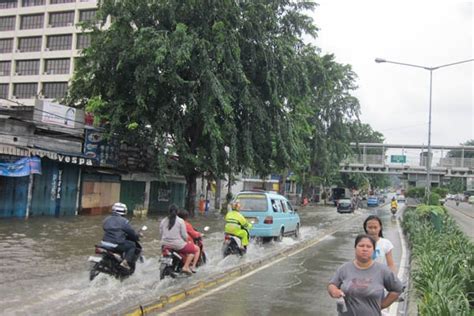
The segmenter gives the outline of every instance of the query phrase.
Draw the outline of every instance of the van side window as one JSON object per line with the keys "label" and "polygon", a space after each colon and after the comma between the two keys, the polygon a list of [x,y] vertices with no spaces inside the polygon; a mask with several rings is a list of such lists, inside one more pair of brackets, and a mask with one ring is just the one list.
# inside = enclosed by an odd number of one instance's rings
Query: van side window
{"label": "van side window", "polygon": [[285,203],[287,207],[287,209],[291,212],[293,212],[294,211],[292,206],[291,203],[290,203],[287,201],[285,201]]}
{"label": "van side window", "polygon": [[275,200],[271,200],[271,201],[273,212],[281,212],[281,207],[279,201]]}
{"label": "van side window", "polygon": [[283,212],[287,212],[287,206],[285,201],[283,200],[278,201],[280,202],[283,210]]}

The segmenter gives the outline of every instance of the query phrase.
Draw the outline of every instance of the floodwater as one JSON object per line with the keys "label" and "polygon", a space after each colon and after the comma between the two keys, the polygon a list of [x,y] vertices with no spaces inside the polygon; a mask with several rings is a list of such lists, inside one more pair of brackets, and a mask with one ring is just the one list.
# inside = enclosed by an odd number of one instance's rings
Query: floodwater
{"label": "floodwater", "polygon": [[270,255],[275,251],[295,244],[322,234],[322,229],[336,224],[342,216],[355,216],[351,214],[343,215],[337,214],[334,207],[307,207],[300,211],[302,225],[300,240],[285,237],[281,243],[250,244],[247,255],[242,258],[231,256],[223,260],[221,252],[224,222],[221,215],[198,216],[191,221],[196,229],[201,230],[205,226],[211,227],[204,240],[205,250],[209,259],[208,264],[199,269],[197,275],[175,279],[159,280],[159,267],[160,245],[158,238],[158,226],[162,217],[152,216],[144,219],[136,218],[132,219],[132,225],[137,229],[146,224],[148,228],[141,242],[144,250],[145,262],[137,265],[134,275],[122,282],[106,275],[101,274],[91,282],[88,277],[90,264],[87,260],[90,255],[94,255],[94,244],[101,240],[103,216],[81,216],[66,218],[32,218],[28,220],[4,219],[0,220],[0,249],[2,249],[2,259],[0,263],[0,310],[9,315],[36,315],[40,314],[57,315],[71,314],[82,315],[118,313],[128,309],[151,301],[197,281],[245,263]]}

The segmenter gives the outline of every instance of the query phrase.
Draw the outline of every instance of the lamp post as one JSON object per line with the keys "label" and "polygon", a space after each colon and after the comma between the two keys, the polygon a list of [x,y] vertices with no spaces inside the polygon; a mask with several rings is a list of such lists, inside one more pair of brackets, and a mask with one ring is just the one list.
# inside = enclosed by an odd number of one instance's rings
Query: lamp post
{"label": "lamp post", "polygon": [[433,71],[438,69],[455,65],[474,61],[474,59],[470,59],[442,65],[433,67],[430,67],[419,65],[391,61],[380,58],[376,58],[375,61],[377,63],[390,63],[405,66],[419,68],[426,70],[430,72],[429,110],[429,116],[428,139],[428,151],[427,164],[426,168],[427,170],[427,174],[425,190],[425,195],[427,202],[430,195],[431,181],[431,135],[432,97],[432,79]]}

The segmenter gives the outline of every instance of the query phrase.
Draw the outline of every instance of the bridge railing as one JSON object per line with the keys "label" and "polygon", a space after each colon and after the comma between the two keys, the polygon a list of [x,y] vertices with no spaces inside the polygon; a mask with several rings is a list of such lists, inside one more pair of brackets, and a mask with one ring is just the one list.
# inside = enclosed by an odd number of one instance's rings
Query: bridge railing
{"label": "bridge railing", "polygon": [[467,168],[474,169],[474,158],[441,158],[439,164],[437,165],[441,167],[456,168]]}
{"label": "bridge railing", "polygon": [[373,165],[384,165],[385,163],[385,159],[386,159],[384,155],[357,155],[355,156],[348,157],[341,163],[346,164],[361,164],[368,165],[366,164]]}

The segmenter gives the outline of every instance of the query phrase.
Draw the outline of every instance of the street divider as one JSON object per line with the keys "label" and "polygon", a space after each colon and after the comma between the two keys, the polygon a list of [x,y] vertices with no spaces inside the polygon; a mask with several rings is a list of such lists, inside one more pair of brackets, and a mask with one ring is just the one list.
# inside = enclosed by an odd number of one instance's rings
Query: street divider
{"label": "street divider", "polygon": [[318,243],[327,237],[335,233],[343,228],[345,224],[360,218],[366,214],[359,214],[343,221],[333,229],[322,230],[323,235],[315,237],[285,248],[281,250],[276,250],[264,258],[249,262],[237,267],[232,268],[215,276],[209,278],[205,280],[200,280],[192,284],[185,288],[176,291],[168,295],[162,295],[157,299],[129,310],[123,313],[128,316],[139,316],[153,313],[157,313],[172,305],[190,298],[195,297],[211,289],[234,280],[240,277],[244,277],[251,274],[255,270],[262,267],[271,265],[285,258],[296,254]]}

